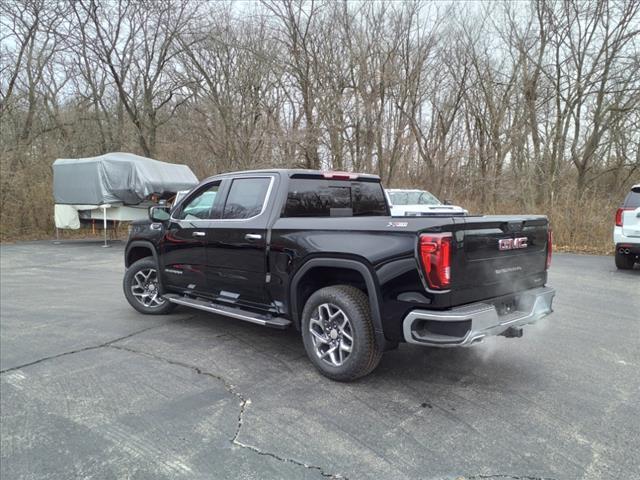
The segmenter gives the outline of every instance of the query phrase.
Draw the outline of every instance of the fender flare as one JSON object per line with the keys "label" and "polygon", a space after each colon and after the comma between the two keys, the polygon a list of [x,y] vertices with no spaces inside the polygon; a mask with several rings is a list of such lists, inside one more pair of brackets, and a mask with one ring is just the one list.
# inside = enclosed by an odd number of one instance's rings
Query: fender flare
{"label": "fender flare", "polygon": [[162,275],[160,271],[160,266],[158,254],[155,245],[151,241],[145,240],[137,240],[129,242],[125,249],[125,266],[127,269],[130,265],[127,260],[131,249],[135,247],[143,247],[149,249],[158,268],[157,276],[158,282],[158,289],[160,294],[165,293],[163,282]]}
{"label": "fender flare", "polygon": [[130,265],[128,261],[129,254],[132,248],[141,247],[149,249],[151,252],[157,265],[158,263],[158,257],[155,245],[151,241],[145,240],[136,240],[131,242],[126,246],[125,253],[125,266],[127,269]]}
{"label": "fender flare", "polygon": [[380,347],[384,348],[387,343],[383,330],[380,313],[378,289],[372,272],[363,262],[349,259],[335,258],[314,258],[307,261],[300,267],[294,275],[290,283],[289,290],[290,305],[292,316],[298,328],[302,319],[300,317],[302,312],[298,312],[298,286],[303,276],[311,269],[317,267],[330,267],[350,269],[356,271],[361,274],[365,281],[369,302],[375,337]]}

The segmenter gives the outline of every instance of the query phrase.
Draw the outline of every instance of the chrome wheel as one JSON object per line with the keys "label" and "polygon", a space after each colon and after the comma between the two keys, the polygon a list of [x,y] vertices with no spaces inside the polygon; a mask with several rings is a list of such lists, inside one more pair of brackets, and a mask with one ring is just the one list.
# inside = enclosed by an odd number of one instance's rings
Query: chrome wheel
{"label": "chrome wheel", "polygon": [[136,300],[145,307],[150,308],[156,308],[165,304],[165,300],[158,294],[158,284],[157,271],[152,268],[146,268],[135,273],[132,280],[131,291]]}
{"label": "chrome wheel", "polygon": [[350,321],[344,311],[334,304],[329,303],[325,303],[318,306],[309,322],[309,330],[316,355],[322,360],[330,365],[337,367],[343,365],[348,358],[353,348],[353,333]]}

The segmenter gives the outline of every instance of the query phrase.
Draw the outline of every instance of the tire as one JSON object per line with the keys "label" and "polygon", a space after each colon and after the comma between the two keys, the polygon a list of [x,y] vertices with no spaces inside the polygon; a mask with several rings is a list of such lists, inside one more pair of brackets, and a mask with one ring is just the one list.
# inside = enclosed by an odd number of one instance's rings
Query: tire
{"label": "tire", "polygon": [[635,259],[635,255],[629,254],[627,255],[616,252],[615,255],[615,263],[617,268],[627,270],[633,268]]}
{"label": "tire", "polygon": [[370,310],[368,298],[362,291],[350,285],[337,285],[323,288],[312,294],[307,301],[303,310],[301,326],[303,340],[306,352],[314,366],[325,376],[333,380],[348,382],[365,376],[374,370],[379,364],[383,351],[376,342],[373,325],[370,318]]}
{"label": "tire", "polygon": [[125,296],[130,305],[139,312],[144,314],[157,315],[168,314],[174,309],[176,305],[158,296],[153,297],[153,291],[157,292],[158,287],[157,276],[157,265],[152,257],[146,257],[135,262],[126,270],[123,281],[123,288]]}

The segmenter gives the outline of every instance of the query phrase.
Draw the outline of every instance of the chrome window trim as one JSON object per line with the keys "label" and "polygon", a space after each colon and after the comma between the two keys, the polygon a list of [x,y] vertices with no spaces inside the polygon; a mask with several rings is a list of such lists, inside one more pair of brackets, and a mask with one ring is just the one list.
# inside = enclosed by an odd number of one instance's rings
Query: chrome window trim
{"label": "chrome window trim", "polygon": [[[255,175],[249,176],[231,177],[231,185],[227,193],[227,198],[225,198],[225,204],[231,189],[233,181],[245,179],[269,178],[270,182],[261,208],[259,213],[251,217],[239,219],[226,219],[222,218],[216,219],[201,219],[195,220],[177,219],[172,216],[169,221],[176,222],[182,222],[186,221],[191,222],[197,221],[198,222],[237,222],[248,221],[259,217],[265,213],[266,207],[271,195],[275,177],[274,175]],[[224,204],[222,210],[222,214],[224,214]],[[225,179],[220,179],[221,181]]]}

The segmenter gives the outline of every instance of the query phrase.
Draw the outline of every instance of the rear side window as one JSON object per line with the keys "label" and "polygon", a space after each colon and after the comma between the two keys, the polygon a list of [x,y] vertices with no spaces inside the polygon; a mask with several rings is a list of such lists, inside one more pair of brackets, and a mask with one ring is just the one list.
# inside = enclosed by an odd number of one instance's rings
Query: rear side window
{"label": "rear side window", "polygon": [[637,191],[631,191],[627,196],[624,203],[624,207],[629,208],[636,208],[640,207],[640,191],[636,192]]}
{"label": "rear side window", "polygon": [[381,183],[376,182],[353,182],[318,179],[291,179],[287,199],[282,217],[319,217],[342,216],[382,216],[389,215]]}
{"label": "rear side window", "polygon": [[271,177],[262,177],[260,178],[241,178],[233,180],[224,206],[222,219],[245,219],[257,216],[262,212],[271,181]]}

